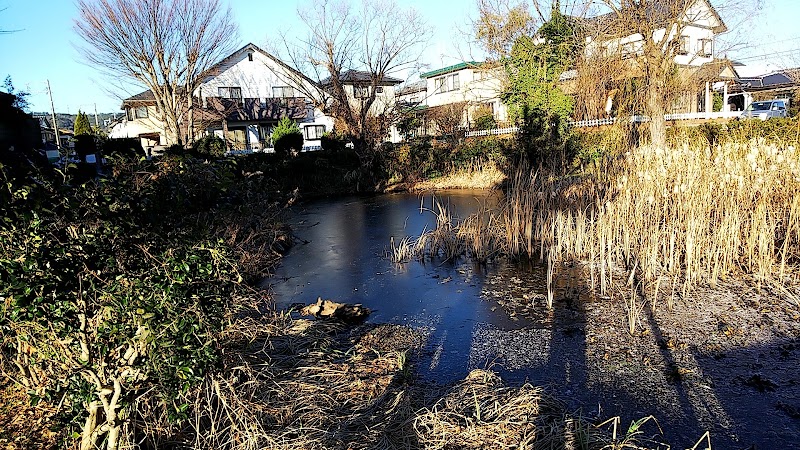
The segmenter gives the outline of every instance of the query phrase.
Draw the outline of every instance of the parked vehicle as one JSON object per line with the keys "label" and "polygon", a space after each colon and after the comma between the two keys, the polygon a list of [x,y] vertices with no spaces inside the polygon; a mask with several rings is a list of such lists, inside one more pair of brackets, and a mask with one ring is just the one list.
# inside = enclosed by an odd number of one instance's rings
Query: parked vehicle
{"label": "parked vehicle", "polygon": [[744,118],[757,118],[761,120],[765,120],[773,118],[784,118],[788,116],[787,111],[787,106],[788,100],[782,99],[776,99],[772,100],[752,102],[739,117]]}

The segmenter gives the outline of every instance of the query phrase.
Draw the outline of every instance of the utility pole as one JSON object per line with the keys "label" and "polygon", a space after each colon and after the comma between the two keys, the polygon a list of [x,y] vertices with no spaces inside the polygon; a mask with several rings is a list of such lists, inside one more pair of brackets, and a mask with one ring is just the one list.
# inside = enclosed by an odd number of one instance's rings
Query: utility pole
{"label": "utility pole", "polygon": [[60,137],[56,115],[54,105],[49,79],[47,81],[48,92],[50,97],[51,105],[51,109],[53,124],[54,131],[57,149],[61,149],[60,141]]}
{"label": "utility pole", "polygon": [[99,122],[97,110],[96,103],[94,103],[95,120],[96,130],[97,131],[99,131]]}

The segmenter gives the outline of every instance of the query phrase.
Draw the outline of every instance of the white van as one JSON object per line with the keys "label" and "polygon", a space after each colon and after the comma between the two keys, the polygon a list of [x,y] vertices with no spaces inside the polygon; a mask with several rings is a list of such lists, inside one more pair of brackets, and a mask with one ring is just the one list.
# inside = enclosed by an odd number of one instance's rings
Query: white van
{"label": "white van", "polygon": [[752,102],[739,117],[744,118],[758,118],[761,120],[766,120],[772,118],[783,118],[787,117],[787,107],[788,100],[784,99],[775,99],[772,100]]}

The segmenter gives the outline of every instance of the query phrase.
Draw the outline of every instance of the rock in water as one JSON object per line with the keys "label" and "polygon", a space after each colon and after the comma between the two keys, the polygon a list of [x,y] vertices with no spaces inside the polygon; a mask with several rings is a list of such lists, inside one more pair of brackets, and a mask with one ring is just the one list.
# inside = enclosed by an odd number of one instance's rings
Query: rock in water
{"label": "rock in water", "polygon": [[364,307],[360,304],[354,304],[340,303],[327,299],[323,300],[320,296],[315,303],[309,304],[300,310],[300,314],[308,316],[314,316],[319,319],[329,319],[338,320],[347,323],[358,323],[364,321],[372,311],[368,308]]}

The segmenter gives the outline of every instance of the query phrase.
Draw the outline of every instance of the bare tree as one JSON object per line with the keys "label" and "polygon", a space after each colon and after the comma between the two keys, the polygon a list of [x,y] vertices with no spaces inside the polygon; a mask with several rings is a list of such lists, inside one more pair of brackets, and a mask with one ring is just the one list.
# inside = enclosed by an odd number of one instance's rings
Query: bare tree
{"label": "bare tree", "polygon": [[[417,62],[421,53],[421,45],[429,39],[430,29],[414,9],[403,9],[391,0],[363,0],[355,7],[345,1],[335,0],[317,0],[309,7],[298,12],[309,34],[297,45],[284,38],[289,59],[298,71],[294,85],[312,100],[315,106],[335,119],[337,128],[351,140],[363,163],[369,165],[379,142],[384,138],[393,119],[394,99],[381,96],[379,92],[391,75],[413,67]],[[317,83],[311,84],[306,82],[309,77]]]}
{"label": "bare tree", "polygon": [[[606,85],[612,81],[626,81],[611,89],[617,97],[623,96],[631,105],[641,105],[641,111],[632,111],[646,114],[649,118],[649,128],[650,142],[658,147],[666,143],[666,122],[664,116],[674,101],[687,92],[685,82],[697,73],[687,70],[701,66],[693,63],[697,57],[713,58],[712,40],[700,42],[690,45],[690,39],[687,35],[689,28],[698,26],[712,29],[715,34],[724,33],[727,29],[719,14],[708,0],[600,0],[610,12],[584,21],[584,31],[588,42],[582,67],[594,72],[605,70],[605,76],[594,73],[595,80],[606,81],[598,84],[603,88],[612,88]],[[686,60],[679,64],[676,60],[677,55]]]}
{"label": "bare tree", "polygon": [[432,121],[436,128],[439,135],[443,135],[447,139],[454,143],[458,142],[463,135],[460,129],[465,120],[465,115],[467,111],[467,102],[462,101],[433,107],[426,112],[427,117]]}
{"label": "bare tree", "polygon": [[80,14],[74,26],[86,45],[81,50],[87,61],[114,77],[122,77],[143,85],[152,91],[155,100],[158,119],[162,121],[169,143],[182,144],[181,123],[186,116],[189,140],[193,140],[193,93],[214,63],[231,52],[236,30],[229,7],[224,9],[220,0],[76,0]]}
{"label": "bare tree", "polygon": [[472,29],[478,44],[488,53],[491,58],[499,60],[510,56],[513,44],[520,38],[524,36],[533,37],[541,25],[550,20],[552,11],[559,11],[563,14],[575,18],[584,17],[592,3],[584,0],[537,0],[512,2],[512,0],[477,0],[477,4],[479,13],[478,18],[472,21]]}

